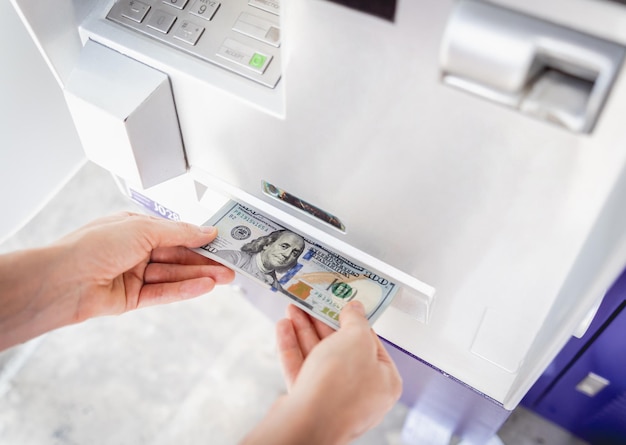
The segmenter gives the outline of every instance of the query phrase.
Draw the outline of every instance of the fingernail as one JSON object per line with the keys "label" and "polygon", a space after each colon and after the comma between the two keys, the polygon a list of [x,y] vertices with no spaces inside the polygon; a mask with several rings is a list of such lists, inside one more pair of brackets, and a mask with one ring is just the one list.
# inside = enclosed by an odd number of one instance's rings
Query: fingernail
{"label": "fingernail", "polygon": [[201,226],[200,229],[203,233],[208,234],[213,234],[216,232],[216,228],[213,226]]}

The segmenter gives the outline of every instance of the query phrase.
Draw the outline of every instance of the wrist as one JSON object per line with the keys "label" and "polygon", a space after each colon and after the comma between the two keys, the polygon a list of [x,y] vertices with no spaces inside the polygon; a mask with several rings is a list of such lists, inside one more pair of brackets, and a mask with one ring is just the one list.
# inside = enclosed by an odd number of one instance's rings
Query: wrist
{"label": "wrist", "polygon": [[56,245],[20,251],[0,256],[0,294],[2,298],[0,309],[0,330],[3,334],[0,338],[0,350],[26,341],[53,329],[75,322],[76,304],[74,297],[79,292],[61,272],[60,264],[65,254],[64,247]]}
{"label": "wrist", "polygon": [[253,445],[271,443],[275,445],[291,445],[296,443],[300,445],[343,445],[348,443],[350,439],[349,435],[344,431],[333,421],[336,413],[325,411],[323,401],[319,400],[306,401],[296,396],[290,394],[281,397],[272,406],[265,417],[240,445]]}

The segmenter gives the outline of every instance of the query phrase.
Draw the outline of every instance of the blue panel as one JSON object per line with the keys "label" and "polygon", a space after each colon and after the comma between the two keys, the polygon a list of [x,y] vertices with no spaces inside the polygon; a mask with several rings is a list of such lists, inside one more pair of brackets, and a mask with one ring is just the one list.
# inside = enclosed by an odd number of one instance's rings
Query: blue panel
{"label": "blue panel", "polygon": [[521,404],[532,410],[551,389],[576,361],[579,355],[583,353],[585,349],[591,347],[599,334],[618,308],[626,299],[626,272],[625,270],[607,293],[590,326],[584,336],[580,339],[573,337],[560,352],[543,374],[537,381],[526,395]]}
{"label": "blue panel", "polygon": [[[607,320],[603,327],[595,333],[595,337],[581,352],[575,361],[551,388],[548,392],[535,402],[534,411],[560,425],[577,436],[594,444],[626,444],[626,302],[623,302]],[[576,386],[591,372],[607,379],[610,383],[595,396],[591,397],[576,390]]]}
{"label": "blue panel", "polygon": [[[414,415],[428,420],[438,426],[438,431],[444,431],[465,444],[485,444],[493,437],[510,414],[510,411],[504,409],[499,403],[407,352],[384,340],[386,348],[396,364],[403,379],[404,386],[401,401],[412,408],[409,418]],[[413,439],[405,435],[403,443],[413,445]],[[424,445],[421,436],[415,441],[415,445]]]}

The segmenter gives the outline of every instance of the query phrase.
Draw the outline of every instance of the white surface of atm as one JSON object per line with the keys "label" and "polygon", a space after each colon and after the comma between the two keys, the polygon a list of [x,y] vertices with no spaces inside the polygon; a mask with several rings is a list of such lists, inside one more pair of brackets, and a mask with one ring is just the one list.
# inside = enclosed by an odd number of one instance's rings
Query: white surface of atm
{"label": "white surface of atm", "polygon": [[[229,198],[266,212],[281,223],[395,279],[403,287],[392,305],[374,325],[379,335],[446,379],[506,410],[513,409],[571,335],[581,335],[606,291],[626,264],[626,83],[622,71],[626,41],[626,8],[618,2],[582,0],[481,1],[175,0],[64,1],[12,0],[60,84],[88,158],[111,171],[129,197],[165,216],[202,224]],[[265,192],[268,183],[339,218],[344,227],[332,225]]]}

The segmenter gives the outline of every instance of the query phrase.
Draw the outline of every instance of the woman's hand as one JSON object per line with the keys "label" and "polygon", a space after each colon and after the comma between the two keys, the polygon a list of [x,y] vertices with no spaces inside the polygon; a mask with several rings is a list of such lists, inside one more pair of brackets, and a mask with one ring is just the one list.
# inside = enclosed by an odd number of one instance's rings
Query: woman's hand
{"label": "woman's hand", "polygon": [[293,306],[288,308],[288,318],[279,322],[277,326],[278,347],[289,392],[274,405],[266,417],[243,443],[248,444],[345,444],[377,425],[398,400],[402,389],[402,381],[395,365],[367,321],[363,305],[356,300],[345,306],[340,314],[340,329],[335,331]]}
{"label": "woman's hand", "polygon": [[209,243],[216,237],[216,230],[211,227],[201,227],[138,214],[124,213],[96,220],[48,247],[17,252],[0,256],[0,349],[25,341],[52,329],[100,315],[117,314],[141,307],[191,298],[211,291],[216,284],[229,283],[234,277],[234,271],[188,249]]}

